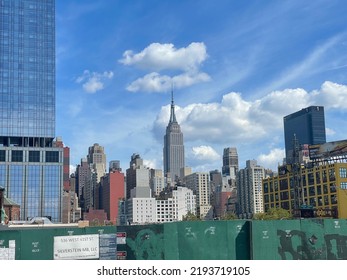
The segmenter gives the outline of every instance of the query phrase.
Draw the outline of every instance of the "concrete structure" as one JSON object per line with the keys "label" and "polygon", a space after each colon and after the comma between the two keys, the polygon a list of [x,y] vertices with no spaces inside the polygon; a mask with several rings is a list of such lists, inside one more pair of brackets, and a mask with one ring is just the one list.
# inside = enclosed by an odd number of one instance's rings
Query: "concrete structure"
{"label": "concrete structure", "polygon": [[128,199],[137,195],[132,195],[133,189],[138,188],[135,192],[136,192],[142,197],[146,197],[150,190],[150,180],[149,169],[143,165],[143,161],[139,154],[133,154],[131,158],[130,165],[130,166],[126,171],[126,198]]}
{"label": "concrete structure", "polygon": [[291,114],[284,117],[284,135],[285,143],[286,159],[286,163],[292,163],[293,154],[294,136],[295,136],[298,142],[299,146],[306,144],[312,145],[317,144],[322,144],[326,142],[325,122],[324,115],[324,106],[311,106]]}
{"label": "concrete structure", "polygon": [[64,155],[63,148],[52,146],[55,136],[55,0],[40,1],[36,0],[29,1],[19,0],[17,1],[2,1],[0,12],[0,62],[1,68],[0,91],[0,184],[5,188],[6,196],[20,206],[20,219],[24,220],[36,216],[49,216],[53,221],[60,222],[62,218],[63,170]]}
{"label": "concrete structure", "polygon": [[166,133],[164,137],[164,146],[163,150],[164,168],[164,177],[171,177],[171,183],[173,186],[173,182],[179,179],[180,173],[180,169],[185,167],[185,154],[184,149],[183,134],[179,125],[176,119],[175,112],[175,107],[172,93],[171,109],[170,118],[168,125],[166,129]]}
{"label": "concrete structure", "polygon": [[104,209],[107,214],[107,219],[114,225],[118,224],[119,201],[124,199],[125,195],[124,190],[124,174],[119,171],[111,171],[111,172],[102,177],[100,183],[99,190],[100,202],[100,209]]}
{"label": "concrete structure", "polygon": [[164,190],[165,186],[165,179],[163,175],[163,171],[159,169],[150,169],[150,187],[153,195],[157,197],[158,196],[160,195],[160,192]]}
{"label": "concrete structure", "polygon": [[254,214],[264,212],[263,201],[262,180],[265,176],[265,169],[257,164],[256,160],[247,160],[245,168],[240,170],[238,174],[237,189],[238,200],[239,206],[239,211],[238,213],[240,218],[251,218]]}
{"label": "concrete structure", "polygon": [[210,181],[208,172],[196,172],[185,177],[186,187],[192,190],[196,197],[197,215],[202,219],[213,219],[213,211],[212,206],[210,202]]}
{"label": "concrete structure", "polygon": [[81,159],[81,163],[76,167],[76,192],[78,196],[83,213],[84,212],[88,211],[89,208],[93,208],[94,206],[94,199],[93,180],[93,176],[94,176],[89,164],[86,158],[82,158],[84,159]]}
{"label": "concrete structure", "polygon": [[101,146],[97,143],[93,144],[88,150],[87,161],[90,166],[94,171],[96,174],[96,183],[100,182],[100,178],[105,175],[106,171],[106,156],[104,152],[104,147]]}
{"label": "concrete structure", "polygon": [[144,198],[143,197],[141,198],[132,198],[127,201],[128,215],[127,214],[128,222],[131,224],[142,224],[155,223],[157,220],[156,215],[157,207],[155,198],[148,197]]}
{"label": "concrete structure", "polygon": [[196,215],[196,209],[197,211],[196,202],[196,195],[194,195],[192,190],[185,187],[176,187],[172,192],[172,197],[173,205],[172,210],[173,220],[176,221],[182,221],[185,216],[189,213]]}

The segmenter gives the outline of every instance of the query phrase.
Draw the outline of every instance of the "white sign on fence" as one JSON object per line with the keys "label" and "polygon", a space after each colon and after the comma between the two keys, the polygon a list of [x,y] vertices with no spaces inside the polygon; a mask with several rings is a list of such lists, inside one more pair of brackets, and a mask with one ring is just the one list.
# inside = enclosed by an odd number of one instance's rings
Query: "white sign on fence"
{"label": "white sign on fence", "polygon": [[99,259],[99,234],[92,234],[90,235],[83,235],[61,236],[54,236],[54,260],[81,259]]}

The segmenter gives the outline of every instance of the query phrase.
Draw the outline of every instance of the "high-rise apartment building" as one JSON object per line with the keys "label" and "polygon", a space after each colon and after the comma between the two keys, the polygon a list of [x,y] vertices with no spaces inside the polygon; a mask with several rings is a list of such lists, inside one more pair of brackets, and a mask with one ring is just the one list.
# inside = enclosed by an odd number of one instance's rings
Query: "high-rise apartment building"
{"label": "high-rise apartment building", "polygon": [[251,218],[254,214],[264,212],[263,203],[262,181],[265,176],[265,169],[257,164],[256,160],[247,160],[245,168],[240,170],[238,174],[237,192],[239,209],[238,213],[241,218]]}
{"label": "high-rise apartment building", "polygon": [[62,147],[55,147],[53,143],[55,136],[55,0],[42,0],[13,0],[11,1],[1,1],[0,16],[0,170],[0,183],[5,189],[7,197],[20,205],[20,219],[26,219],[36,216],[49,216],[53,221],[60,222],[62,217],[63,171],[64,152]]}
{"label": "high-rise apartment building", "polygon": [[326,142],[325,122],[324,115],[324,106],[311,106],[291,114],[284,117],[284,137],[285,141],[286,163],[292,163],[293,155],[294,139],[296,138],[299,145],[307,144],[312,145],[318,144],[322,144]]}
{"label": "high-rise apartment building", "polygon": [[170,119],[168,125],[166,129],[166,133],[164,137],[164,146],[163,150],[164,168],[164,176],[170,177],[172,182],[179,178],[180,174],[180,169],[185,167],[185,158],[183,138],[183,134],[179,125],[176,119],[175,112],[175,107],[173,98],[172,94],[171,108]]}
{"label": "high-rise apartment building", "polygon": [[115,225],[119,224],[118,215],[120,201],[124,199],[125,195],[124,190],[124,174],[118,170],[114,170],[109,172],[109,173],[102,177],[99,186],[99,193],[100,199],[99,197],[100,202],[99,209],[104,209],[107,214],[107,219]]}
{"label": "high-rise apartment building", "polygon": [[151,169],[150,172],[150,187],[153,195],[157,197],[158,196],[160,195],[160,192],[164,190],[165,186],[165,179],[163,175],[163,171],[160,169]]}
{"label": "high-rise apartment building", "polygon": [[202,219],[213,219],[213,211],[210,200],[210,180],[208,172],[195,172],[185,177],[186,187],[192,190],[196,198],[197,215]]}

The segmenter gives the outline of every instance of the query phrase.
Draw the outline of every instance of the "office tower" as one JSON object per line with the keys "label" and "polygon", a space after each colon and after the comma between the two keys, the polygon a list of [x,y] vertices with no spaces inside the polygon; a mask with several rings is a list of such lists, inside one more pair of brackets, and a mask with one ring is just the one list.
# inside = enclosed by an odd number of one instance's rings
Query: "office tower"
{"label": "office tower", "polygon": [[284,117],[284,138],[285,142],[286,162],[288,163],[292,163],[293,155],[294,139],[296,136],[299,146],[306,144],[312,145],[317,144],[322,144],[326,142],[325,122],[324,115],[324,106],[311,106],[291,114]]}
{"label": "office tower", "polygon": [[210,201],[210,181],[208,172],[195,172],[185,177],[186,187],[192,190],[196,197],[197,215],[202,219],[213,219],[212,207]]}
{"label": "office tower", "polygon": [[7,197],[20,205],[20,219],[26,219],[36,216],[47,216],[56,222],[60,222],[62,217],[63,169],[63,161],[64,155],[63,148],[52,146],[55,135],[55,0],[37,0],[26,1],[20,0],[12,1],[1,1],[0,16],[0,137],[0,183],[5,189]]}
{"label": "office tower", "polygon": [[89,147],[88,152],[87,159],[88,163],[92,169],[93,169],[96,174],[96,183],[98,183],[99,182],[101,177],[105,175],[106,169],[106,156],[104,152],[104,147],[100,146],[97,142],[93,146]]}
{"label": "office tower", "polygon": [[252,218],[253,214],[259,213],[263,212],[263,200],[262,183],[262,179],[265,178],[265,169],[257,164],[256,160],[246,160],[246,168],[242,169],[238,172],[238,176],[237,191],[239,207],[239,217],[248,219]]}
{"label": "office tower", "polygon": [[222,175],[225,176],[230,176],[230,178],[235,179],[236,179],[236,175],[238,171],[238,158],[237,149],[233,147],[227,147],[229,148],[224,148],[223,153],[223,158]]}
{"label": "office tower", "polygon": [[175,108],[173,96],[173,92],[172,94],[171,108],[170,119],[168,125],[166,129],[166,133],[164,137],[164,146],[163,150],[164,168],[164,176],[171,178],[172,183],[177,180],[180,175],[180,169],[185,167],[184,149],[183,138],[183,134],[179,125],[176,119],[175,112]]}

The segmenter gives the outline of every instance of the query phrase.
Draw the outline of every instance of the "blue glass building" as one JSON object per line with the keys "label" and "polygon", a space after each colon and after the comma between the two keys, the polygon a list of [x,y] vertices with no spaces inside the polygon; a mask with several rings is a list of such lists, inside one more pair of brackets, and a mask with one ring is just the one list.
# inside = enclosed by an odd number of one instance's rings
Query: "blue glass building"
{"label": "blue glass building", "polygon": [[4,187],[8,198],[12,199],[21,206],[19,219],[27,219],[34,216],[50,216],[55,221],[61,221],[61,213],[63,182],[63,148],[54,146],[55,128],[55,0],[1,0],[0,5],[0,185]]}
{"label": "blue glass building", "polygon": [[312,145],[318,144],[322,144],[326,142],[325,120],[324,115],[324,106],[311,106],[291,114],[284,117],[284,131],[285,145],[286,159],[287,163],[291,163],[293,156],[294,134],[299,145],[307,144]]}

